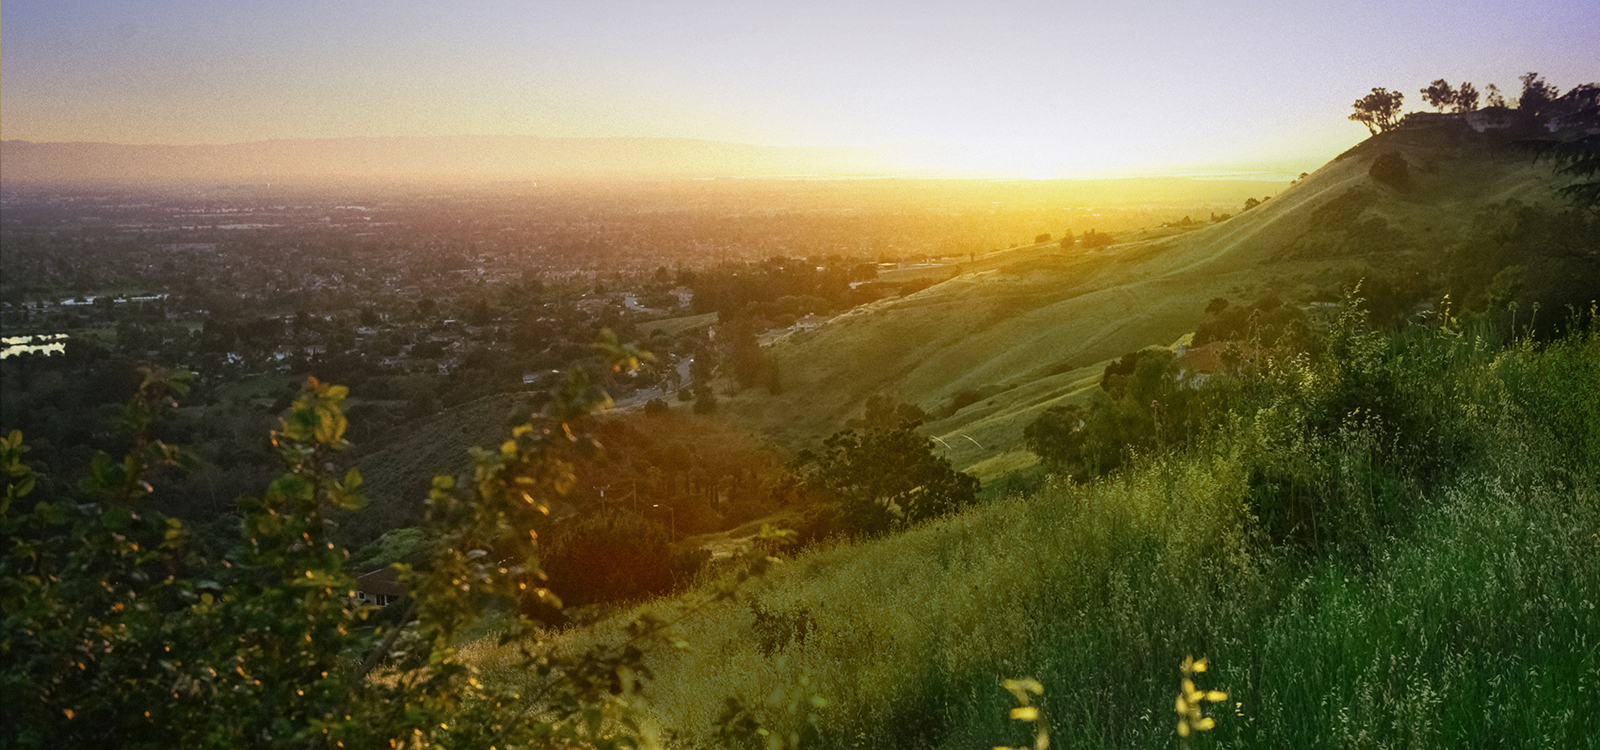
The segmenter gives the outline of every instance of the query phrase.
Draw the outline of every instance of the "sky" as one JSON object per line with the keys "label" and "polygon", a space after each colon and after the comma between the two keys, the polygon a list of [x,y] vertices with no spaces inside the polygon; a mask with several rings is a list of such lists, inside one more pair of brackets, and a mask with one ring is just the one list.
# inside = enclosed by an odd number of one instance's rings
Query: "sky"
{"label": "sky", "polygon": [[679,137],[775,146],[862,146],[891,149],[924,170],[1042,177],[1313,169],[1368,135],[1364,127],[1347,119],[1352,102],[1377,85],[1404,92],[1408,110],[1424,108],[1419,90],[1436,78],[1517,91],[1519,74],[1535,70],[1562,90],[1600,77],[1600,1],[1420,2],[1059,0],[1055,2],[612,0],[441,1],[379,0],[237,2],[6,0],[0,7],[0,136],[5,139],[160,144],[221,144],[273,139],[366,136],[490,135]]}

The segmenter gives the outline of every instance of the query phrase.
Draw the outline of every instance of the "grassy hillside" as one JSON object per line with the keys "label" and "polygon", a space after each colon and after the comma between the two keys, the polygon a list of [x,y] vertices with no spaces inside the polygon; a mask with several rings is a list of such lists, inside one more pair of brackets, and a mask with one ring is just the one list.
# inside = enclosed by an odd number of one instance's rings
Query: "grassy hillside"
{"label": "grassy hillside", "polygon": [[[1147,232],[1103,250],[1062,249],[1049,243],[981,257],[956,278],[903,298],[881,301],[843,314],[815,332],[787,337],[769,348],[783,375],[785,392],[777,398],[753,389],[721,403],[732,418],[793,445],[806,444],[843,427],[873,393],[890,393],[933,412],[958,392],[974,388],[989,397],[925,428],[946,442],[952,462],[988,480],[1027,465],[1033,458],[1020,450],[1021,429],[1048,405],[1083,397],[1108,359],[1151,345],[1168,346],[1194,328],[1210,298],[1250,301],[1269,293],[1298,298],[1327,292],[1371,266],[1390,269],[1409,263],[1438,265],[1448,249],[1473,240],[1476,218],[1492,206],[1511,200],[1534,205],[1554,203],[1548,167],[1534,165],[1528,154],[1473,134],[1447,135],[1432,131],[1397,131],[1368,140],[1254,209],[1221,223],[1186,232]],[[1374,159],[1388,152],[1400,153],[1409,165],[1410,184],[1402,190],[1369,176]]]}
{"label": "grassy hillside", "polygon": [[[731,697],[780,737],[796,736],[808,747],[970,748],[1029,742],[1026,727],[1006,719],[1012,701],[1001,681],[1032,676],[1045,686],[1039,703],[1052,725],[1052,748],[1172,747],[1179,663],[1187,656],[1210,657],[1202,688],[1227,691],[1229,700],[1208,710],[1219,726],[1202,741],[1226,747],[1593,747],[1592,718],[1600,706],[1600,474],[1600,328],[1589,329],[1546,348],[1525,342],[1501,351],[1490,337],[1434,327],[1383,339],[1348,327],[1329,344],[1341,357],[1287,357],[1230,386],[1231,405],[1216,414],[1217,431],[1188,451],[1153,456],[1120,476],[1087,485],[1051,484],[1032,497],[1005,499],[885,540],[838,544],[803,555],[764,578],[739,601],[713,605],[681,625],[690,649],[656,654],[645,710],[673,747],[709,747],[709,732]],[[617,636],[625,617],[605,627],[568,634],[567,647]],[[488,641],[469,650],[491,669],[502,657]],[[502,670],[492,676],[536,687],[537,678]]]}
{"label": "grassy hillside", "polygon": [[399,428],[401,433],[384,442],[383,448],[359,457],[356,464],[363,474],[370,505],[364,512],[349,514],[342,520],[349,538],[366,542],[390,529],[414,524],[418,520],[432,477],[436,474],[455,474],[471,468],[468,448],[497,446],[507,438],[510,425],[526,421],[533,402],[533,394],[508,393],[481,398]]}

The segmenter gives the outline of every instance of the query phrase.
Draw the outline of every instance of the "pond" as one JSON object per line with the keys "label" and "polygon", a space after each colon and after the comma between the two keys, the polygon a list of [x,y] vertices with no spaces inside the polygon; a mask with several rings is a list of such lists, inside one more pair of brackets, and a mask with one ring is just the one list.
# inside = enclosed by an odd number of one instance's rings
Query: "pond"
{"label": "pond", "polygon": [[62,333],[6,337],[0,339],[0,345],[4,345],[0,352],[0,359],[27,353],[41,353],[47,355],[59,353],[64,353],[67,334]]}

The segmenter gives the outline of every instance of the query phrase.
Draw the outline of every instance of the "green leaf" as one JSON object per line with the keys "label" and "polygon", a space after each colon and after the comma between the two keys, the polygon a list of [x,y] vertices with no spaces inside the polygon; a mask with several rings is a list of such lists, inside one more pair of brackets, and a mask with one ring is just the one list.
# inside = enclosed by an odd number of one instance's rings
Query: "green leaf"
{"label": "green leaf", "polygon": [[191,389],[195,374],[190,371],[180,369],[169,372],[166,382],[168,387],[176,394],[182,396],[188,395]]}
{"label": "green leaf", "polygon": [[314,437],[317,442],[330,446],[337,446],[341,442],[347,427],[347,420],[336,405],[318,407],[315,411],[316,425]]}
{"label": "green leaf", "polygon": [[356,510],[365,507],[366,499],[362,490],[362,478],[357,468],[353,467],[346,472],[342,481],[337,484],[329,494],[329,500],[339,507],[350,510]]}
{"label": "green leaf", "polygon": [[360,489],[363,484],[363,478],[357,467],[351,467],[345,474],[342,481],[343,487],[348,491],[355,491]]}

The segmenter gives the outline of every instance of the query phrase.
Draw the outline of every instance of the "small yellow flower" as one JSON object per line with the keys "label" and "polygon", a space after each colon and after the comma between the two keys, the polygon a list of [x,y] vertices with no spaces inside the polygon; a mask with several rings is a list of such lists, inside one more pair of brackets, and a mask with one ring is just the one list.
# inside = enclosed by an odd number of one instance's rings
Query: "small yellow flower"
{"label": "small yellow flower", "polygon": [[1202,715],[1202,702],[1209,701],[1214,703],[1226,701],[1228,697],[1227,693],[1215,690],[1200,691],[1189,676],[1206,671],[1207,664],[1204,658],[1197,660],[1187,656],[1179,668],[1183,676],[1180,683],[1180,691],[1174,702],[1174,709],[1178,716],[1176,729],[1179,736],[1186,740],[1195,731],[1207,731],[1215,727],[1215,720]]}

